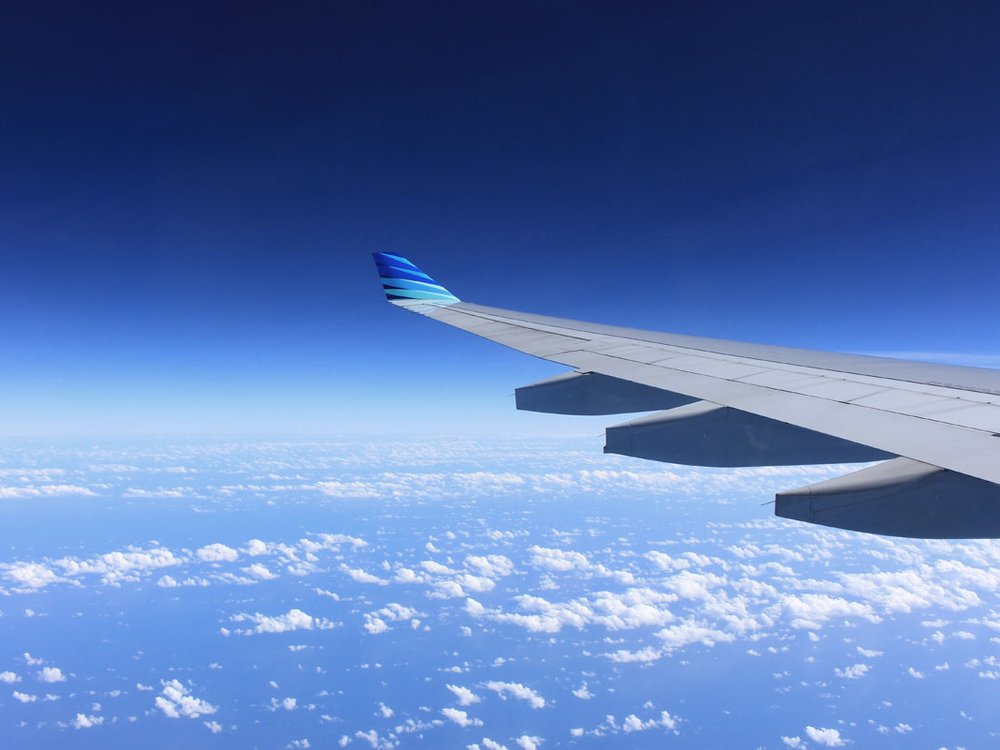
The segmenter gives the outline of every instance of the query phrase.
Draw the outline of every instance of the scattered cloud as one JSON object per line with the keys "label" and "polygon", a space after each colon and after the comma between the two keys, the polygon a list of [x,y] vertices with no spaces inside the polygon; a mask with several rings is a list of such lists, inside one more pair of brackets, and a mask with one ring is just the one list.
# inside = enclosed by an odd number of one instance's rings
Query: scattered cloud
{"label": "scattered cloud", "polygon": [[450,684],[446,684],[446,688],[454,694],[459,705],[462,706],[468,706],[480,702],[482,699],[471,690],[465,687]]}
{"label": "scattered cloud", "polygon": [[185,717],[194,719],[204,715],[214,714],[218,709],[204,700],[194,697],[188,688],[175,678],[170,680],[161,680],[162,689],[160,695],[155,698],[154,705],[158,708],[169,718],[178,718]]}
{"label": "scattered cloud", "polygon": [[528,702],[531,707],[535,709],[539,709],[545,707],[546,703],[545,699],[534,690],[522,684],[513,682],[494,681],[490,681],[484,684],[485,688],[494,692],[502,699],[506,700],[507,696]]}
{"label": "scattered cloud", "polygon": [[237,623],[249,622],[253,624],[254,628],[236,629],[230,632],[242,635],[282,633],[300,630],[330,630],[338,625],[328,619],[312,616],[297,608],[293,608],[286,613],[275,616],[270,616],[259,613],[240,613],[230,617],[230,621]]}
{"label": "scattered cloud", "polygon": [[483,724],[482,720],[475,718],[470,718],[467,712],[459,709],[448,707],[441,710],[441,714],[447,719],[461,727],[482,726]]}
{"label": "scattered cloud", "polygon": [[832,728],[817,728],[810,726],[805,726],[805,733],[809,739],[819,745],[827,747],[840,747],[846,744],[845,740],[841,736],[839,730]]}
{"label": "scattered cloud", "polygon": [[92,715],[87,715],[83,713],[77,713],[71,724],[76,729],[89,729],[100,725],[104,723],[104,717]]}

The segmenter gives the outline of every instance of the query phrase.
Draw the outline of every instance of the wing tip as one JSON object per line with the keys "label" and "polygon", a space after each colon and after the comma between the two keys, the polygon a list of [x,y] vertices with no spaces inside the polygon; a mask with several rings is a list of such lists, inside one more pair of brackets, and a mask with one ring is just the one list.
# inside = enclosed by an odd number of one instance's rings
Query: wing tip
{"label": "wing tip", "polygon": [[398,254],[385,252],[374,252],[373,255],[386,298],[393,304],[404,305],[415,303],[445,305],[460,302],[459,298],[424,272],[410,260]]}

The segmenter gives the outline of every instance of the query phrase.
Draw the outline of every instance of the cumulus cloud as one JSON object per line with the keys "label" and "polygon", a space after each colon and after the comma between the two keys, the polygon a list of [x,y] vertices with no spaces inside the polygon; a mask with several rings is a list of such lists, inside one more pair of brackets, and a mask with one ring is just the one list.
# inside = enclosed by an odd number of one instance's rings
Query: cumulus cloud
{"label": "cumulus cloud", "polygon": [[264,565],[260,563],[255,563],[241,569],[249,575],[260,580],[271,580],[278,577]]}
{"label": "cumulus cloud", "polygon": [[493,554],[482,556],[467,556],[464,562],[466,566],[482,576],[490,578],[498,578],[508,576],[512,574],[514,570],[514,564],[509,558],[503,555]]}
{"label": "cumulus cloud", "polygon": [[354,581],[360,583],[380,585],[387,585],[388,581],[372,574],[362,569],[357,569],[351,568],[345,565],[341,565],[341,570],[349,576]]}
{"label": "cumulus cloud", "polygon": [[446,684],[446,688],[456,696],[457,701],[460,706],[468,706],[481,701],[481,698],[471,690],[465,687],[450,684]]}
{"label": "cumulus cloud", "polygon": [[865,676],[870,671],[870,665],[859,663],[842,669],[838,667],[834,669],[836,676],[847,679],[859,679]]}
{"label": "cumulus cloud", "polygon": [[494,692],[502,699],[506,700],[507,696],[528,702],[531,707],[535,709],[539,709],[545,707],[546,703],[545,699],[534,690],[520,683],[499,681],[490,681],[484,684],[485,688]]}
{"label": "cumulus cloud", "polygon": [[101,725],[104,721],[104,717],[92,715],[88,715],[81,713],[77,713],[71,724],[75,729],[89,729]]}
{"label": "cumulus cloud", "polygon": [[483,724],[482,720],[475,718],[470,718],[466,711],[448,707],[441,710],[441,714],[454,723],[461,727],[482,726]]}
{"label": "cumulus cloud", "polygon": [[658,718],[651,718],[644,721],[635,714],[630,714],[621,722],[621,730],[626,733],[640,732],[656,728],[664,728],[677,734],[677,720],[667,711],[663,711]]}
{"label": "cumulus cloud", "polygon": [[846,744],[845,740],[841,736],[839,730],[832,728],[817,728],[810,726],[805,726],[805,732],[809,739],[819,745],[830,747],[840,747]]}
{"label": "cumulus cloud", "polygon": [[596,696],[589,690],[586,681],[584,684],[579,688],[572,691],[572,694],[579,699],[584,700],[589,700]]}
{"label": "cumulus cloud", "polygon": [[818,630],[828,621],[838,619],[860,618],[873,622],[879,622],[880,618],[874,611],[871,605],[863,602],[853,601],[840,597],[835,597],[825,594],[812,593],[800,595],[787,595],[782,597],[781,603],[790,614],[792,627]]}
{"label": "cumulus cloud", "polygon": [[154,705],[162,711],[165,716],[175,719],[185,717],[194,719],[204,715],[214,714],[219,709],[206,701],[195,697],[191,694],[189,689],[176,679],[165,681],[161,680],[162,690],[160,695],[155,698]]}
{"label": "cumulus cloud", "polygon": [[385,621],[378,617],[370,614],[366,614],[365,617],[364,629],[371,635],[377,635],[385,632],[389,630],[389,626]]}
{"label": "cumulus cloud", "polygon": [[40,682],[47,683],[56,683],[66,681],[66,677],[58,667],[45,667],[37,673],[37,678]]}
{"label": "cumulus cloud", "polygon": [[465,609],[470,615],[513,624],[533,632],[558,633],[566,626],[581,629],[592,623],[613,631],[664,625],[676,618],[668,605],[677,600],[676,594],[645,588],[628,588],[623,592],[600,591],[586,597],[581,597],[565,602],[552,602],[536,595],[521,595],[514,597],[521,612],[505,612],[498,610],[487,610],[474,599],[467,600]]}
{"label": "cumulus cloud", "polygon": [[245,554],[252,557],[269,554],[269,545],[263,541],[255,538],[248,541],[244,547]]}
{"label": "cumulus cloud", "polygon": [[413,619],[424,615],[414,609],[398,603],[389,603],[384,607],[364,615],[365,621],[363,628],[370,634],[375,635],[383,633],[390,629],[389,622],[410,621],[419,625],[419,621]]}
{"label": "cumulus cloud", "polygon": [[239,556],[239,552],[235,549],[221,543],[215,543],[204,546],[198,549],[196,553],[198,559],[208,562],[233,562],[237,560]]}
{"label": "cumulus cloud", "polygon": [[610,570],[602,564],[593,564],[583,553],[544,547],[534,545],[527,550],[532,556],[531,564],[540,569],[556,572],[564,572],[575,571],[603,577],[615,577],[625,583],[630,583],[634,580],[632,574],[625,571],[614,571]]}
{"label": "cumulus cloud", "polygon": [[241,635],[246,635],[270,633],[282,633],[300,630],[326,630],[333,629],[337,624],[327,619],[313,616],[297,608],[293,608],[286,613],[275,616],[269,616],[259,613],[240,613],[229,617],[232,622],[241,623],[248,622],[253,623],[254,628],[238,629],[233,631]]}
{"label": "cumulus cloud", "polygon": [[38,563],[15,563],[0,566],[4,571],[4,576],[16,586],[32,589],[36,589],[65,580],[48,566]]}
{"label": "cumulus cloud", "polygon": [[0,486],[0,499],[18,499],[72,495],[89,496],[96,496],[93,491],[85,487],[67,484],[45,484],[37,486]]}
{"label": "cumulus cloud", "polygon": [[88,575],[98,575],[103,584],[115,586],[140,580],[143,574],[163,567],[182,564],[184,560],[176,556],[169,550],[159,547],[147,549],[131,547],[121,550],[85,559],[68,557],[44,562],[22,562],[0,565],[4,577],[19,589],[38,589],[52,584],[73,582],[80,577]]}
{"label": "cumulus cloud", "polygon": [[541,737],[528,735],[522,735],[515,739],[515,743],[523,750],[538,750],[543,741]]}
{"label": "cumulus cloud", "polygon": [[15,683],[20,682],[22,678],[17,674],[11,671],[0,672],[0,682],[11,684]]}

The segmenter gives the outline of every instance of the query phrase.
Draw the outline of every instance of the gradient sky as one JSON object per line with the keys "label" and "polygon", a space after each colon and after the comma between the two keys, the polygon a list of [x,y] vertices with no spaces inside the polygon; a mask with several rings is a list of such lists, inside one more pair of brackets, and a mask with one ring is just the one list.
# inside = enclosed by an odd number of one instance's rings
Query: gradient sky
{"label": "gradient sky", "polygon": [[996,305],[1000,264],[1000,57],[996,43],[1000,7],[993,3],[835,2],[432,4],[365,2],[102,4],[12,2],[0,22],[0,433],[10,435],[194,432],[599,431],[595,423],[514,412],[512,390],[561,370],[394,309],[384,302],[369,253],[378,249],[405,254],[465,300],[638,327],[809,347],[1000,363]]}

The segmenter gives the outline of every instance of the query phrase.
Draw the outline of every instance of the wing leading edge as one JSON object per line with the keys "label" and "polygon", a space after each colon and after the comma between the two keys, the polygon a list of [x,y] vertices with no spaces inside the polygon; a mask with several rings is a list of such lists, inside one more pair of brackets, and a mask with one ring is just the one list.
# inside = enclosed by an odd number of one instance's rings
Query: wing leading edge
{"label": "wing leading edge", "polygon": [[374,254],[387,299],[395,305],[540,358],[574,368],[572,372],[516,389],[517,409],[564,414],[621,414],[650,411],[659,413],[607,428],[606,452],[682,464],[709,466],[750,466],[877,461],[885,462],[821,484],[778,493],[775,506],[776,515],[839,528],[918,538],[1000,538],[1000,371],[766,346],[593,324],[464,303],[401,255]]}

